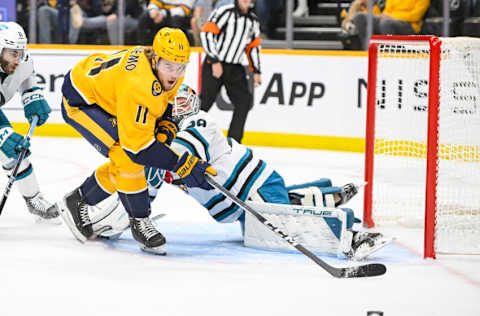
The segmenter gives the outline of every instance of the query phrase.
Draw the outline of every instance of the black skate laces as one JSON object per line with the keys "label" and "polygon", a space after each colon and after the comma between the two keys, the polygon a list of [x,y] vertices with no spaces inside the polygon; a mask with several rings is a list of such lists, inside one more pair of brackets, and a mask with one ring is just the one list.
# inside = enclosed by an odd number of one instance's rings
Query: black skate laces
{"label": "black skate laces", "polygon": [[79,208],[79,213],[80,219],[82,223],[82,226],[86,226],[92,223],[89,217],[88,210],[88,206],[86,203],[79,201],[78,203],[77,201]]}
{"label": "black skate laces", "polygon": [[138,224],[139,231],[145,236],[147,240],[159,233],[153,225],[149,217],[146,218],[136,219],[135,220]]}
{"label": "black skate laces", "polygon": [[347,183],[349,184],[345,184],[342,188],[344,194],[343,195],[342,200],[342,204],[347,202],[355,196],[358,192],[357,187],[352,183]]}
{"label": "black skate laces", "polygon": [[374,246],[376,239],[380,237],[382,235],[379,233],[359,232],[357,232],[353,238],[352,244],[352,248],[355,250],[361,245],[367,242],[369,246],[372,247]]}

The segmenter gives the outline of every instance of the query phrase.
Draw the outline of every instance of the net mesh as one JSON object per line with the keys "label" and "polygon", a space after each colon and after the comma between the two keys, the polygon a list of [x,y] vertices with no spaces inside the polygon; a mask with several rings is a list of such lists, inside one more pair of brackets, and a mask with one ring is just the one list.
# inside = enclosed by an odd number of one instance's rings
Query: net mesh
{"label": "net mesh", "polygon": [[[425,214],[426,168],[428,116],[429,42],[398,42],[379,45],[377,69],[375,127],[374,167],[372,216],[377,225],[399,224],[411,227],[424,227]],[[439,134],[439,158],[437,168],[437,181],[435,189],[437,192],[436,215],[435,248],[437,252],[456,253],[480,253],[480,86],[480,40],[463,38],[442,39],[442,49],[440,65]]]}

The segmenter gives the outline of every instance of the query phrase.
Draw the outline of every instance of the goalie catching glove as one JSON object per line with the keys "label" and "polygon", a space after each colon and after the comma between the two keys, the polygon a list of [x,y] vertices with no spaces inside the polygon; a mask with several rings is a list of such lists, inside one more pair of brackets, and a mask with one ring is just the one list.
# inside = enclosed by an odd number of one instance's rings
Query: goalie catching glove
{"label": "goalie catching glove", "polygon": [[180,158],[175,166],[173,170],[186,186],[193,188],[194,187],[198,187],[207,190],[213,189],[206,180],[205,176],[206,172],[214,176],[218,173],[206,162],[192,155],[185,152]]}

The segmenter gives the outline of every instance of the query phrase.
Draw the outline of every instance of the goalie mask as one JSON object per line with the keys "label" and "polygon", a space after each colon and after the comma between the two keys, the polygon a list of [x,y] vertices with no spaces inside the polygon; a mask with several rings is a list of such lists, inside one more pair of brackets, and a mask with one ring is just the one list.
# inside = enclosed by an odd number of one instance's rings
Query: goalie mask
{"label": "goalie mask", "polygon": [[178,90],[176,95],[174,99],[174,103],[172,106],[172,115],[173,119],[179,126],[181,129],[181,125],[185,119],[189,117],[198,113],[200,109],[200,100],[198,96],[195,91],[186,84],[182,84]]}

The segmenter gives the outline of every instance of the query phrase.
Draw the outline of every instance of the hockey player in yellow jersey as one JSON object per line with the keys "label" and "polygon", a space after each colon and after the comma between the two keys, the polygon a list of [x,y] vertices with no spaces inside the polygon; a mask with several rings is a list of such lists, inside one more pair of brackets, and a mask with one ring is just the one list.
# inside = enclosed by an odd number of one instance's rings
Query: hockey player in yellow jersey
{"label": "hockey player in yellow jersey", "polygon": [[144,166],[154,166],[162,169],[171,170],[181,177],[188,186],[195,187],[210,188],[205,179],[205,172],[216,174],[208,163],[191,155],[179,155],[168,146],[179,129],[171,119],[171,110],[167,110],[168,102],[173,100],[183,80],[190,53],[190,47],[186,36],[180,29],[170,28],[162,28],[155,37],[152,48],[138,46],[109,55],[101,53],[93,54],[82,60],[66,75],[62,89],[62,114],[66,122],[73,127],[110,161],[102,165],[76,189],[65,196],[59,204],[60,214],[76,238],[82,243],[95,235],[88,212],[88,206],[97,204],[117,191],[130,219],[130,225],[133,237],[140,243],[143,250],[165,255],[164,245],[166,241],[163,235],[156,230],[149,218],[151,212],[144,170]]}

